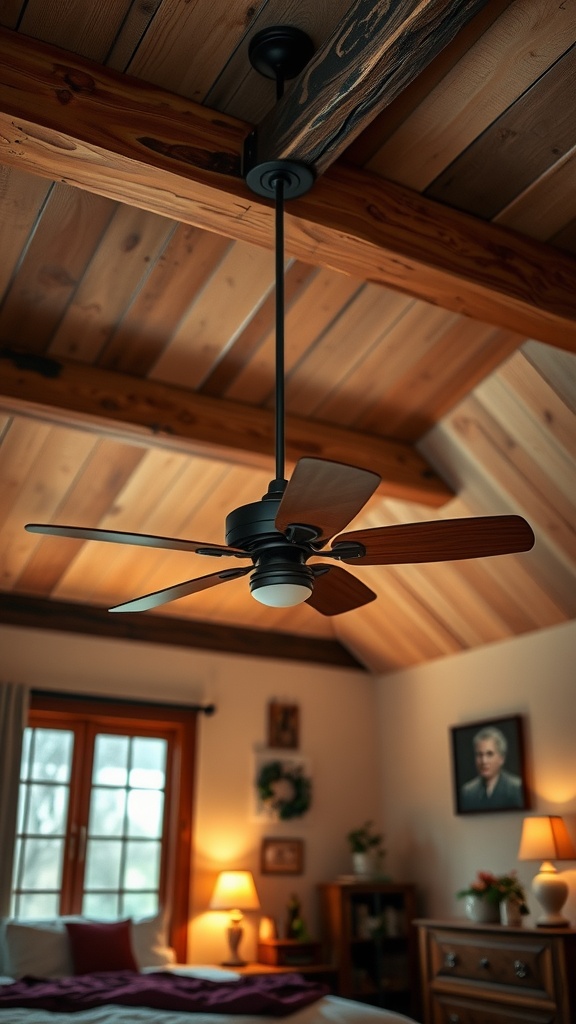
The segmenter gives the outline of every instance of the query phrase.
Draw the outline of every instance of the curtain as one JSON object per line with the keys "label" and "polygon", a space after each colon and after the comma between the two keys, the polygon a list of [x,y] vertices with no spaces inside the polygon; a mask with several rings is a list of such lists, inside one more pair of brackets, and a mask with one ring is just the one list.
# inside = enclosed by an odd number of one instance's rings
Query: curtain
{"label": "curtain", "polygon": [[0,789],[0,918],[9,914],[19,785],[23,732],[27,722],[29,699],[29,689],[25,685],[0,682],[0,778],[2,782]]}

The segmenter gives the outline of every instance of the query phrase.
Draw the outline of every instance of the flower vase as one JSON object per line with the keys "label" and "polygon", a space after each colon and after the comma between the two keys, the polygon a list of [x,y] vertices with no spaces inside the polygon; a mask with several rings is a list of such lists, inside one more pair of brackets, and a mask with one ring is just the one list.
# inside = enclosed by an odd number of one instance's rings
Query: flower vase
{"label": "flower vase", "polygon": [[487,900],[479,896],[471,895],[465,896],[465,913],[468,919],[476,923],[495,923],[500,921],[498,904]]}
{"label": "flower vase", "polygon": [[522,924],[522,920],[521,905],[518,900],[512,897],[509,897],[502,900],[499,905],[500,924],[519,928]]}

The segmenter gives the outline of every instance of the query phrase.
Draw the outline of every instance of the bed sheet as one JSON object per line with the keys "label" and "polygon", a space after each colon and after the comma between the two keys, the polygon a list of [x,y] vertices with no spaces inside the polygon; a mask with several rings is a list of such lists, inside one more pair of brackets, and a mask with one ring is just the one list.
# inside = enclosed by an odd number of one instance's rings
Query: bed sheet
{"label": "bed sheet", "polygon": [[[0,1012],[0,1024],[278,1024],[278,1018],[259,1016],[196,1013],[192,1014],[121,1006],[97,1008],[72,1014],[62,1014],[45,1011],[22,1009],[8,1009]],[[334,996],[327,996],[317,1002],[283,1019],[289,1024],[407,1024],[411,1018]]]}

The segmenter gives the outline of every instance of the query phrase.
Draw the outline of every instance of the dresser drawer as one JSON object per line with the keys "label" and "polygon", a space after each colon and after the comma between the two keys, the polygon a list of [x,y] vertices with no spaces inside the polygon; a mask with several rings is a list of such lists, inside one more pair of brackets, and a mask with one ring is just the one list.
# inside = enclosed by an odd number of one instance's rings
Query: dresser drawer
{"label": "dresser drawer", "polygon": [[428,934],[431,974],[431,980],[435,978],[439,980],[456,979],[469,982],[478,982],[485,986],[498,986],[525,992],[543,998],[554,999],[554,978],[552,949],[549,941],[532,933],[524,938],[517,934],[511,936],[477,932],[471,935],[461,931],[437,930],[431,929]]}
{"label": "dresser drawer", "polygon": [[432,999],[432,1024],[557,1024],[559,1019],[554,1010],[548,1010],[490,1004],[471,999],[462,999],[452,996],[437,993]]}

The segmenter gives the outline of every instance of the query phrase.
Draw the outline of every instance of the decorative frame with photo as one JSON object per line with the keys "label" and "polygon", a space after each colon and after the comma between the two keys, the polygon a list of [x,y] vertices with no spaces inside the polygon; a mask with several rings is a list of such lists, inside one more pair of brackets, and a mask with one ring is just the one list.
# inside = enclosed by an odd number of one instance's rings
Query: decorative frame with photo
{"label": "decorative frame with photo", "polygon": [[268,747],[278,749],[299,749],[299,706],[294,704],[286,704],[271,700],[268,707]]}
{"label": "decorative frame with photo", "polygon": [[450,728],[452,753],[455,814],[466,814],[487,813],[529,809],[530,803],[524,751],[523,724],[521,716],[507,716],[454,726]]}
{"label": "decorative frame with photo", "polygon": [[284,838],[263,838],[261,845],[261,874],[278,875],[299,875],[303,873],[304,867],[304,841],[300,839],[292,839]]}

